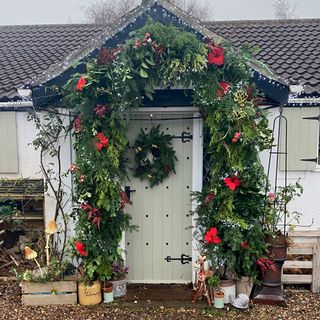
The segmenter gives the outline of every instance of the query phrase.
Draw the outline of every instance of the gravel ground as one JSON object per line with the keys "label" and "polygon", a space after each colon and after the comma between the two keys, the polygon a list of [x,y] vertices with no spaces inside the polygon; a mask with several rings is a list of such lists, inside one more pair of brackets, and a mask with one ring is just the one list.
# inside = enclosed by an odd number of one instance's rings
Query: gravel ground
{"label": "gravel ground", "polygon": [[297,320],[301,319],[306,320],[320,319],[320,295],[307,292],[297,292],[286,290],[286,299],[288,306],[286,307],[267,306],[259,305],[252,306],[249,310],[241,311],[231,308],[220,311],[213,308],[208,308],[201,304],[197,304],[193,305],[188,302],[181,302],[181,305],[177,307],[167,307],[163,305],[153,306],[143,306],[135,305],[129,306],[125,303],[121,301],[112,305],[106,305],[102,304],[94,307],[70,306],[23,307],[21,304],[21,294],[19,286],[16,282],[0,282],[0,319],[13,320],[40,320],[44,319],[53,320],[53,319],[66,320],[76,319],[83,320],[108,319],[141,319],[145,320],[150,319],[188,319],[192,320],[203,319],[250,319],[261,320],[266,319],[271,320],[275,319],[280,320]]}

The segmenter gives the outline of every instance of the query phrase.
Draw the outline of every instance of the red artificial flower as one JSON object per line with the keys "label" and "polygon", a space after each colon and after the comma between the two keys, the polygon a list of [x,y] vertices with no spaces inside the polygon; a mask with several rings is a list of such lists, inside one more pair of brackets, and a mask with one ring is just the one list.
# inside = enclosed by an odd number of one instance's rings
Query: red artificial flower
{"label": "red artificial flower", "polygon": [[208,243],[213,244],[217,244],[221,243],[221,239],[218,236],[218,231],[216,227],[214,227],[207,231],[204,237],[204,240]]}
{"label": "red artificial flower", "polygon": [[227,94],[230,88],[230,84],[226,82],[220,82],[219,84],[221,88],[222,89],[217,89],[216,92],[218,95],[218,96],[223,97]]}
{"label": "red artificial flower", "polygon": [[97,142],[99,143],[96,143],[96,148],[99,150],[97,151],[101,151],[103,147],[101,143]]}
{"label": "red artificial flower", "polygon": [[75,132],[75,133],[79,133],[81,131],[82,127],[82,118],[80,114],[74,121],[73,124],[73,128]]}
{"label": "red artificial flower", "polygon": [[208,207],[210,203],[215,197],[215,193],[212,191],[210,191],[206,196],[205,200],[204,201],[206,207]]}
{"label": "red artificial flower", "polygon": [[107,148],[109,141],[107,137],[105,136],[104,136],[101,132],[96,135],[97,139],[98,137],[99,142],[96,143],[96,146],[99,151],[101,151],[103,147]]}
{"label": "red artificial flower", "polygon": [[207,46],[209,47],[211,51],[209,53],[207,58],[208,62],[208,64],[213,64],[219,66],[224,64],[224,49],[221,47],[216,46],[212,45]]}
{"label": "red artificial flower", "polygon": [[241,137],[241,133],[239,132],[235,132],[234,136],[232,140],[232,143],[236,143],[239,139]]}
{"label": "red artificial flower", "polygon": [[76,88],[78,91],[82,91],[84,86],[85,86],[86,82],[86,80],[84,76],[81,76],[78,81],[76,87]]}
{"label": "red artificial flower", "polygon": [[85,178],[85,176],[84,175],[80,175],[79,180],[80,183],[83,183]]}
{"label": "red artificial flower", "polygon": [[85,249],[85,245],[82,242],[78,241],[77,241],[75,245],[76,250],[77,250],[79,255],[83,256],[87,256],[88,253],[87,252]]}
{"label": "red artificial flower", "polygon": [[231,178],[229,177],[225,178],[224,181],[227,187],[229,187],[229,189],[233,191],[238,187],[239,187],[241,183],[238,177],[236,176],[235,176]]}

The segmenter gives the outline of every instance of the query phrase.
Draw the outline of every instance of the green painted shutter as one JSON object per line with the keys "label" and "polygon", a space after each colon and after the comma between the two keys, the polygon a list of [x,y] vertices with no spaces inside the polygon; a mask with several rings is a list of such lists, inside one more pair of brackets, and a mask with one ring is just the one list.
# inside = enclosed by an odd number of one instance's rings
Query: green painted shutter
{"label": "green painted shutter", "polygon": [[[314,119],[303,119],[306,118],[314,118],[319,116],[320,112],[320,107],[304,107],[302,108],[285,108],[283,113],[287,120],[288,140],[287,144],[288,148],[288,170],[314,170],[316,166],[316,160],[318,157],[319,133],[319,121]],[[281,152],[284,152],[284,140],[285,135],[282,125],[281,140]],[[279,164],[280,170],[284,170],[284,157],[282,154],[279,158],[280,163]],[[312,161],[301,161],[301,159],[315,159]]]}
{"label": "green painted shutter", "polygon": [[17,144],[16,121],[16,112],[0,112],[0,173],[18,173],[18,157]]}

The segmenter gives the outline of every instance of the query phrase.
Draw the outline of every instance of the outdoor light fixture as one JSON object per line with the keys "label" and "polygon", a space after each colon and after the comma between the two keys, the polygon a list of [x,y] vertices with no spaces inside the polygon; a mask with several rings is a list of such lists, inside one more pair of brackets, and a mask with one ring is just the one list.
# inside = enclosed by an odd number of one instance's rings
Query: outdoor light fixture
{"label": "outdoor light fixture", "polygon": [[29,89],[18,88],[18,92],[19,96],[23,98],[24,99],[30,99],[32,95],[32,91],[33,90]]}

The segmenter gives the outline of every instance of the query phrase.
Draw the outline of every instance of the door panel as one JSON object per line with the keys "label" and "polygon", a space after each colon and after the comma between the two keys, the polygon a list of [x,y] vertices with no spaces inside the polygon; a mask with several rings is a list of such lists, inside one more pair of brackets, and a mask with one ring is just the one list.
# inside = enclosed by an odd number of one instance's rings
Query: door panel
{"label": "door panel", "polygon": [[[173,144],[178,160],[176,164],[176,173],[170,176],[157,186],[150,188],[149,183],[133,177],[131,169],[130,176],[130,186],[135,192],[131,194],[132,206],[128,206],[128,211],[132,216],[132,222],[139,227],[138,232],[126,233],[126,262],[129,267],[128,279],[131,281],[156,283],[167,282],[190,282],[192,277],[191,264],[182,264],[178,261],[169,262],[165,261],[166,256],[179,257],[183,254],[191,256],[191,241],[192,237],[191,222],[191,198],[190,194],[192,187],[192,141],[182,143],[181,139],[173,139]],[[153,126],[160,124],[163,132],[179,137],[183,131],[192,133],[192,120],[160,120],[164,118],[179,118],[184,117],[188,115],[154,115],[151,123],[149,115],[145,117],[147,121],[132,119],[129,124],[128,139],[132,147],[142,127],[148,133]],[[134,150],[130,148],[129,162],[133,168]],[[137,119],[143,119],[143,115],[137,115]]]}

